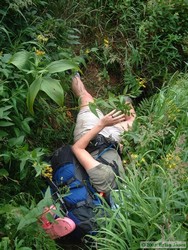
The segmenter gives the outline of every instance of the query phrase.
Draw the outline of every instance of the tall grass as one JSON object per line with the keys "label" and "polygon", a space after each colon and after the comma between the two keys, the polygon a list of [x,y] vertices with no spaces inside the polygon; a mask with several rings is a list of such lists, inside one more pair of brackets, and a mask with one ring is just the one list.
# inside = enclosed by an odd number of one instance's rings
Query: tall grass
{"label": "tall grass", "polygon": [[187,184],[184,183],[182,186],[174,186],[173,177],[162,168],[161,166],[153,164],[148,173],[140,173],[140,169],[133,167],[127,171],[127,175],[119,186],[120,190],[114,193],[114,199],[118,207],[114,212],[107,210],[108,216],[99,220],[99,224],[102,228],[95,239],[99,249],[139,249],[141,241],[186,241],[188,234],[186,217],[187,215],[187,209],[186,205],[188,200],[187,191]]}
{"label": "tall grass", "polygon": [[187,134],[186,130],[188,121],[187,116],[187,74],[178,78],[176,74],[168,84],[168,87],[165,87],[157,94],[149,100],[143,101],[137,111],[138,115],[137,120],[132,131],[125,133],[123,137],[124,145],[124,161],[126,168],[126,174],[119,184],[119,190],[113,193],[115,203],[119,206],[113,211],[107,208],[107,217],[99,219],[99,224],[102,228],[94,239],[97,243],[99,249],[140,249],[140,241],[186,241],[188,234],[188,225],[187,218],[188,208],[187,204],[188,200],[187,163],[187,151],[188,147]]}

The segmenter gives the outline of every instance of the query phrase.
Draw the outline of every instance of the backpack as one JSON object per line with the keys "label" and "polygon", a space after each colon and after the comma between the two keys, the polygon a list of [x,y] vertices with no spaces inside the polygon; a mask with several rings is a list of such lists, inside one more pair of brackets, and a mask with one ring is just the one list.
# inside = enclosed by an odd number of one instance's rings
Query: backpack
{"label": "backpack", "polygon": [[[74,156],[70,145],[64,145],[55,151],[50,159],[50,163],[53,170],[52,177],[52,182],[48,178],[47,181],[51,188],[53,198],[60,201],[62,210],[65,216],[73,220],[76,226],[74,230],[71,234],[74,238],[81,239],[87,234],[95,234],[97,230],[96,215],[98,212],[96,208],[99,208],[101,204],[101,201],[95,190],[91,185],[87,174],[84,168],[82,167]],[[60,195],[61,189],[65,191],[65,195]]]}
{"label": "backpack", "polygon": [[[61,204],[62,214],[73,221],[75,224],[75,229],[69,235],[70,238],[82,239],[86,235],[93,235],[97,233],[98,227],[95,217],[104,216],[104,211],[101,210],[102,201],[99,197],[99,195],[90,183],[88,174],[85,170],[80,164],[76,158],[73,153],[70,145],[63,145],[54,152],[50,158],[50,164],[53,170],[52,175],[52,181],[47,178],[48,184],[50,185],[52,194],[54,200],[58,200]],[[116,147],[117,145],[106,140],[103,136],[99,135],[91,143],[95,143],[95,146],[90,144],[88,148],[87,147],[88,152],[92,152],[97,149],[98,153],[97,160],[105,164],[110,165],[116,174],[118,175],[118,168],[117,164],[109,164],[102,156],[103,152],[107,150],[112,147]],[[110,196],[107,196],[102,198],[106,199],[106,203],[111,207],[115,206]],[[60,192],[62,188],[63,192]]]}

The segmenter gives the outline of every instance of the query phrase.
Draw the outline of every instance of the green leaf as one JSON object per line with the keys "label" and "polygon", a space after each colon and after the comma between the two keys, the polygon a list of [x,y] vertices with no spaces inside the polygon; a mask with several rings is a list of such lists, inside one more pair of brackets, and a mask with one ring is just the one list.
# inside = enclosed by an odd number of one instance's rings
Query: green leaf
{"label": "green leaf", "polygon": [[26,226],[31,224],[35,222],[37,222],[37,218],[33,217],[32,218],[33,214],[32,213],[28,213],[28,215],[24,216],[22,220],[20,222],[17,228],[17,230],[20,230]]}
{"label": "green leaf", "polygon": [[23,51],[18,52],[14,54],[12,58],[10,59],[10,63],[14,65],[19,69],[21,70],[28,69],[29,69],[29,61],[30,53],[27,51],[23,50]]}
{"label": "green leaf", "polygon": [[5,177],[9,176],[9,174],[7,170],[3,168],[1,169],[0,170],[0,177]]}
{"label": "green leaf", "polygon": [[61,85],[58,80],[53,79],[49,77],[50,78],[43,78],[42,81],[41,86],[41,90],[45,92],[50,98],[60,106],[63,106],[64,102],[64,91]]}
{"label": "green leaf", "polygon": [[27,118],[23,120],[21,125],[23,130],[25,131],[23,132],[27,132],[25,133],[29,134],[31,130],[27,120]]}
{"label": "green leaf", "polygon": [[42,212],[43,212],[44,207],[48,206],[50,207],[53,203],[53,201],[50,187],[47,187],[46,192],[45,190],[44,198],[42,200],[41,199],[37,205],[38,210]]}
{"label": "green leaf", "polygon": [[0,127],[4,127],[13,126],[14,124],[14,123],[6,121],[0,121]]}
{"label": "green leaf", "polygon": [[11,105],[10,105],[0,108],[0,110],[5,111],[6,111],[12,108],[14,106]]}
{"label": "green leaf", "polygon": [[12,212],[12,211],[15,207],[13,205],[9,204],[4,204],[6,205],[1,205],[0,210],[0,215],[4,214],[8,214]]}
{"label": "green leaf", "polygon": [[[20,173],[22,173],[26,164],[27,160],[26,159],[22,159],[20,165]],[[22,179],[22,178],[21,177],[21,179]]]}
{"label": "green leaf", "polygon": [[24,227],[29,225],[38,221],[38,217],[43,213],[44,209],[44,207],[49,206],[51,206],[53,204],[51,192],[50,187],[48,187],[45,193],[45,197],[37,204],[37,207],[35,207],[29,211],[28,212],[21,220],[17,228],[17,230],[20,230],[24,228]]}
{"label": "green leaf", "polygon": [[7,116],[12,112],[8,111],[3,113],[3,117],[0,117],[2,119],[9,120],[9,121],[13,120],[9,117]]}
{"label": "green leaf", "polygon": [[10,121],[10,118],[8,118],[8,113],[9,115],[10,111],[6,112],[4,112],[12,108],[14,106],[10,105],[7,105],[9,106],[1,107],[0,110],[0,118],[3,119],[4,118],[5,119],[9,119]]}
{"label": "green leaf", "polygon": [[36,173],[35,177],[39,177],[37,176],[41,175],[42,170],[40,165],[36,165],[34,168],[36,172]]}
{"label": "green leaf", "polygon": [[13,56],[10,54],[3,54],[2,59],[1,57],[2,62],[6,63],[6,64],[10,62],[10,58]]}
{"label": "green leaf", "polygon": [[19,250],[32,250],[32,248],[28,247],[19,247]]}
{"label": "green leaf", "polygon": [[0,72],[3,73],[6,78],[10,77],[9,76],[10,70],[6,69],[1,69],[0,67]]}
{"label": "green leaf", "polygon": [[21,136],[17,138],[11,138],[8,142],[10,146],[21,145],[22,144],[24,140],[24,136]]}
{"label": "green leaf", "polygon": [[95,103],[89,103],[89,107],[92,113],[93,113],[98,117],[99,117],[96,109],[97,109],[97,107]]}
{"label": "green leaf", "polygon": [[0,130],[0,138],[4,137],[8,135],[8,133],[2,130]]}
{"label": "green leaf", "polygon": [[104,107],[108,108],[112,110],[113,108],[108,102],[104,101],[103,102]]}
{"label": "green leaf", "polygon": [[[7,30],[8,29],[6,29],[2,26],[1,25],[0,30],[2,30],[7,36],[8,40],[11,45],[12,45],[12,42],[10,38],[9,33]],[[1,12],[3,12],[2,9]]]}
{"label": "green leaf", "polygon": [[58,60],[60,61],[55,61],[48,65],[46,69],[47,71],[48,69],[48,72],[52,74],[53,73],[61,72],[72,69],[78,70],[79,68],[77,64],[72,62],[68,60]]}
{"label": "green leaf", "polygon": [[38,78],[30,85],[27,97],[27,106],[29,110],[32,114],[34,113],[33,108],[34,101],[38,93],[41,88],[42,78],[40,78],[42,77]]}

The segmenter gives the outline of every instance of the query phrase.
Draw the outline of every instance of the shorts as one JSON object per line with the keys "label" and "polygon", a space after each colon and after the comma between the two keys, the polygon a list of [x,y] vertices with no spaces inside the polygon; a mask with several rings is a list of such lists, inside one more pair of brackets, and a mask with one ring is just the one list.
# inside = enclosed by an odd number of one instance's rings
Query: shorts
{"label": "shorts", "polygon": [[[100,119],[101,118],[104,116],[102,112],[98,109],[96,110],[98,115],[98,118],[90,109],[88,105],[80,110],[78,114],[75,128],[74,133],[74,141],[76,141],[82,137],[85,133],[96,125]],[[121,138],[121,135],[124,131],[124,129],[119,127],[113,126],[107,126],[109,127],[105,127],[99,134],[101,134],[106,137],[110,137],[116,141],[116,142],[120,142]]]}
{"label": "shorts", "polygon": [[88,170],[87,169],[88,176],[89,174],[91,184],[93,185],[98,192],[102,192],[107,193],[111,191],[111,189],[115,188],[116,187],[115,178],[115,174],[111,167],[109,165],[105,165],[101,163],[95,167]]}

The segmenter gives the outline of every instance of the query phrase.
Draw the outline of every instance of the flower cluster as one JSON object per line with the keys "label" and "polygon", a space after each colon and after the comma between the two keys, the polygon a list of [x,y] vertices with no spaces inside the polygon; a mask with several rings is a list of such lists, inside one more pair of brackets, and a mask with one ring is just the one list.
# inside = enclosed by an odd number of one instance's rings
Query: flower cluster
{"label": "flower cluster", "polygon": [[172,169],[177,167],[181,162],[181,160],[179,156],[175,154],[169,153],[168,153],[164,159],[165,165],[167,168]]}
{"label": "flower cluster", "polygon": [[129,155],[131,156],[131,161],[135,163],[136,166],[141,167],[141,166],[146,164],[146,160],[144,158],[139,156],[140,155],[134,154]]}
{"label": "flower cluster", "polygon": [[87,48],[85,51],[86,54],[89,54],[91,52],[90,49]]}
{"label": "flower cluster", "polygon": [[137,78],[137,82],[138,81],[140,87],[146,88],[146,84],[147,82],[145,78]]}
{"label": "flower cluster", "polygon": [[107,49],[109,47],[109,43],[108,39],[104,39],[104,45]]}
{"label": "flower cluster", "polygon": [[47,42],[48,40],[48,38],[40,34],[40,35],[37,36],[37,40],[40,42]]}
{"label": "flower cluster", "polygon": [[49,178],[51,181],[52,179],[52,174],[53,170],[51,166],[46,164],[43,164],[42,173],[43,176]]}
{"label": "flower cluster", "polygon": [[45,52],[40,50],[36,50],[35,53],[37,56],[41,56],[45,54]]}

